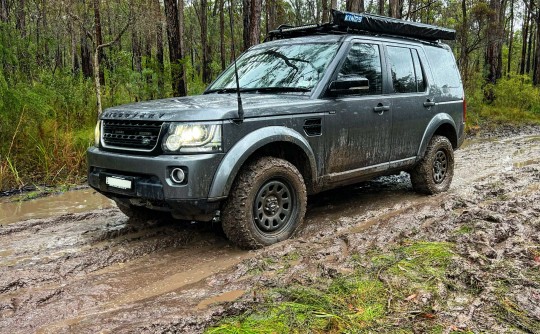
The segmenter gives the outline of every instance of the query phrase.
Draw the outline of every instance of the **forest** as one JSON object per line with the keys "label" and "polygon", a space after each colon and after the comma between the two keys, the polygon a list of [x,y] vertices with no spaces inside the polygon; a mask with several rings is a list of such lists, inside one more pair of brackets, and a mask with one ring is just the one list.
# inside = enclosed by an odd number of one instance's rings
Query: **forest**
{"label": "forest", "polygon": [[257,0],[0,0],[0,191],[30,187],[78,184],[84,181],[86,172],[85,151],[94,142],[93,135],[98,114],[108,106],[151,99],[198,94],[224,69],[244,50],[263,41],[268,32],[283,24],[296,25],[329,22],[331,8],[356,12],[366,12],[451,28],[457,30],[457,40],[449,42],[457,60],[466,92],[468,107],[468,131],[473,132],[495,126],[540,123],[540,2],[534,0]]}

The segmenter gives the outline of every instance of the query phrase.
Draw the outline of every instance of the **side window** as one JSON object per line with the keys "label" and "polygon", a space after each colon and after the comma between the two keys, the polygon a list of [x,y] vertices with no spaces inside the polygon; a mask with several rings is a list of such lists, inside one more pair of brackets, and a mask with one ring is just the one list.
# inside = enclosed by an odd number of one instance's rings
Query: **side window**
{"label": "side window", "polygon": [[388,46],[388,53],[391,69],[391,73],[394,90],[397,93],[408,93],[417,92],[417,81],[415,73],[415,68],[413,64],[413,59],[411,55],[411,51],[409,48],[395,47]]}
{"label": "side window", "polygon": [[419,92],[424,92],[426,89],[425,77],[424,73],[423,68],[420,62],[417,50],[411,50],[413,58],[414,65],[416,78],[417,90]]}
{"label": "side window", "polygon": [[444,48],[427,46],[426,45],[425,50],[428,57],[436,84],[441,87],[456,88],[461,87],[461,82],[459,72],[457,68],[456,63],[450,51]]}
{"label": "side window", "polygon": [[340,71],[338,74],[338,78],[354,75],[363,77],[369,80],[369,89],[362,93],[367,95],[382,94],[382,74],[380,54],[379,46],[374,44],[357,43],[352,46]]}

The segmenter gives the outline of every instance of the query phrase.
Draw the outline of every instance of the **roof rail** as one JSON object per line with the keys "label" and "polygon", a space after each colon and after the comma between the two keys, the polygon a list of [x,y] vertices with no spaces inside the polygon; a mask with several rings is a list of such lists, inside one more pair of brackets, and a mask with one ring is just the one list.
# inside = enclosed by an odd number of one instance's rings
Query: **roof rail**
{"label": "roof rail", "polygon": [[362,13],[354,13],[332,10],[332,15],[333,19],[331,23],[321,24],[315,24],[299,26],[282,25],[275,30],[271,31],[265,41],[271,40],[325,34],[347,34],[351,33],[355,34],[376,35],[405,37],[412,39],[431,42],[435,42],[442,39],[447,40],[455,40],[456,36],[455,30],[445,28],[431,25],[413,22],[377,15]]}

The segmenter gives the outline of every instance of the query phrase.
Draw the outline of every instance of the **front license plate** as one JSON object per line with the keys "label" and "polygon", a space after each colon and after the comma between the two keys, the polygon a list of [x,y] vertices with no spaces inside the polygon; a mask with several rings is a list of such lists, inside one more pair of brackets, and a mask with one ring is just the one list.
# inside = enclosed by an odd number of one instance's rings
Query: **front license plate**
{"label": "front license plate", "polygon": [[121,189],[131,189],[132,187],[132,181],[130,180],[114,177],[107,176],[106,179],[106,184],[112,187],[118,188]]}

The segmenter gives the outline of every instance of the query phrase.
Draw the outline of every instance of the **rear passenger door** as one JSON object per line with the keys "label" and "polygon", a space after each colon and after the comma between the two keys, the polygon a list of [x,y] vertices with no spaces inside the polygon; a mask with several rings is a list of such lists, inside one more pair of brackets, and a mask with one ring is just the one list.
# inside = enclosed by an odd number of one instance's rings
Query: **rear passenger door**
{"label": "rear passenger door", "polygon": [[387,44],[386,49],[388,68],[388,79],[391,83],[391,91],[389,97],[391,104],[392,127],[390,145],[391,146],[389,159],[391,168],[410,164],[414,161],[426,127],[435,112],[435,104],[433,98],[429,93],[429,89],[426,78],[427,68],[424,55],[422,49],[413,45]]}

